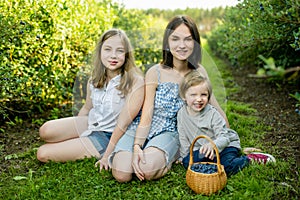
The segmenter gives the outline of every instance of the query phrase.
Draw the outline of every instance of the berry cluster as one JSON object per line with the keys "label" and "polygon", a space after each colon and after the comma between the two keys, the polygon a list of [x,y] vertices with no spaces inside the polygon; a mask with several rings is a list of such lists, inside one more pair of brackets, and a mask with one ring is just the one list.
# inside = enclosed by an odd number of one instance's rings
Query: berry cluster
{"label": "berry cluster", "polygon": [[199,163],[201,164],[194,164],[191,166],[191,170],[195,171],[196,172],[208,174],[216,173],[217,171],[217,166],[212,164],[203,164]]}

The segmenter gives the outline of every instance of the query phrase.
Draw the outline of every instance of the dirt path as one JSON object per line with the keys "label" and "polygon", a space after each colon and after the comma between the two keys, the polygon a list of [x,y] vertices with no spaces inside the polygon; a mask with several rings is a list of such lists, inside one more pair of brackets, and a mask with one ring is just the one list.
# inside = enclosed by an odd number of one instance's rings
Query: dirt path
{"label": "dirt path", "polygon": [[268,83],[264,80],[247,77],[248,74],[255,74],[255,69],[249,69],[231,68],[231,71],[236,83],[241,87],[241,90],[230,98],[233,100],[239,101],[251,104],[258,112],[258,115],[265,125],[272,127],[272,129],[265,135],[265,146],[275,146],[276,152],[270,152],[277,156],[287,160],[290,157],[294,157],[296,161],[296,165],[294,169],[298,168],[300,165],[300,116],[295,110],[297,101],[289,95],[290,93],[294,94],[296,90],[300,90],[300,85],[286,85],[279,87],[274,84]]}

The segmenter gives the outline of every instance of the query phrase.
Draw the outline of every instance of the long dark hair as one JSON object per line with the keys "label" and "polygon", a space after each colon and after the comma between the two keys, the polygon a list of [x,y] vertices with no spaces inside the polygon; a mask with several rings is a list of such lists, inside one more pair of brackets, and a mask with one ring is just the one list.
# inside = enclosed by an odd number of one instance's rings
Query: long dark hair
{"label": "long dark hair", "polygon": [[196,23],[188,16],[183,16],[179,15],[171,19],[166,28],[164,33],[162,51],[163,55],[163,59],[161,63],[164,66],[173,67],[173,56],[171,52],[170,51],[168,41],[169,36],[173,33],[176,28],[182,24],[184,24],[187,26],[191,33],[192,37],[194,41],[194,48],[193,52],[189,58],[188,59],[188,66],[190,69],[194,69],[198,68],[200,61],[201,63],[202,54],[200,36]]}

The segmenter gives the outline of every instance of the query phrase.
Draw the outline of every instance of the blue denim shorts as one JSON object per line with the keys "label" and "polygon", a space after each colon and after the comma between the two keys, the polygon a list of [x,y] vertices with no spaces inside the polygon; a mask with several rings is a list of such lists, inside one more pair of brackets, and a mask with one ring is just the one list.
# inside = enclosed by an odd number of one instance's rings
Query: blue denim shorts
{"label": "blue denim shorts", "polygon": [[112,134],[111,132],[98,131],[94,131],[89,135],[87,136],[91,141],[101,156],[103,156],[104,153],[108,145],[110,138]]}
{"label": "blue denim shorts", "polygon": [[[178,132],[167,132],[167,131],[159,134],[153,137],[149,140],[147,139],[142,148],[143,149],[150,147],[155,147],[165,152],[166,164],[168,165],[178,159],[179,155],[179,144],[180,146]],[[120,151],[124,151],[133,152],[133,147],[135,135],[135,130],[127,130],[125,134],[121,137],[116,146],[109,159],[110,163],[111,164],[114,154]]]}

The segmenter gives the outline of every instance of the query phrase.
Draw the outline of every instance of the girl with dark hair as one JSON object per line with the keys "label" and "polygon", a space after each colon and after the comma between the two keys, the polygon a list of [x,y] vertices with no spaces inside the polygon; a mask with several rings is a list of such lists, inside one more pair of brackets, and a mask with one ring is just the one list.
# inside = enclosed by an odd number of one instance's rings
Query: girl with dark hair
{"label": "girl with dark hair", "polygon": [[[130,130],[126,132],[117,144],[115,149],[109,160],[111,165],[113,176],[120,182],[126,182],[131,180],[133,173],[141,180],[148,180],[157,179],[165,175],[170,168],[173,162],[178,159],[179,153],[179,142],[176,121],[176,116],[179,109],[183,106],[184,102],[179,95],[179,85],[185,74],[193,70],[198,70],[207,77],[207,71],[200,65],[201,57],[201,45],[199,33],[195,23],[189,16],[175,16],[168,24],[165,30],[162,49],[163,59],[161,63],[153,66],[147,72],[145,78],[145,98],[142,110],[141,120],[136,130]],[[220,110],[226,120],[228,120],[217,102],[213,94],[211,96],[210,103]]]}

